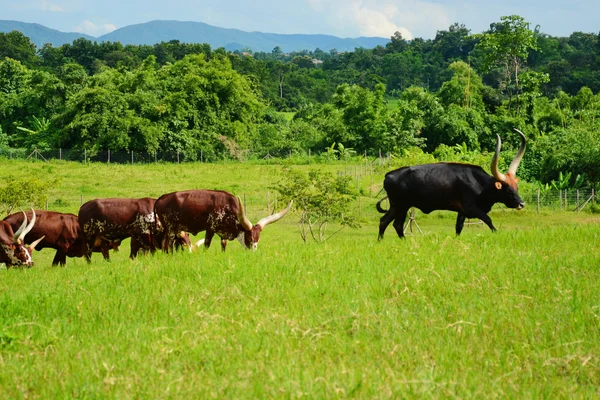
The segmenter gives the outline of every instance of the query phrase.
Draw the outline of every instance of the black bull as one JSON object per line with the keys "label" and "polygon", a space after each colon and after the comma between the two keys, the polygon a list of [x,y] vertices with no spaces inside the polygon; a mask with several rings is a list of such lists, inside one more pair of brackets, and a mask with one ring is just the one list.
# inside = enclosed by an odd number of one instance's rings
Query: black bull
{"label": "black bull", "polygon": [[385,215],[380,218],[379,239],[381,240],[388,225],[393,221],[393,225],[399,237],[404,237],[404,225],[407,213],[412,206],[427,214],[435,210],[447,210],[457,212],[456,229],[457,236],[461,233],[466,218],[477,218],[483,221],[492,231],[496,230],[491,219],[487,214],[495,203],[502,203],[511,208],[522,209],[525,205],[518,193],[516,171],[525,151],[526,139],[523,133],[517,130],[521,137],[522,143],[510,166],[506,175],[498,172],[498,159],[502,141],[498,135],[496,150],[491,163],[492,176],[478,166],[454,163],[439,163],[400,168],[386,174],[383,186],[389,199],[390,207],[387,211],[381,208],[382,199],[377,204],[377,210]]}

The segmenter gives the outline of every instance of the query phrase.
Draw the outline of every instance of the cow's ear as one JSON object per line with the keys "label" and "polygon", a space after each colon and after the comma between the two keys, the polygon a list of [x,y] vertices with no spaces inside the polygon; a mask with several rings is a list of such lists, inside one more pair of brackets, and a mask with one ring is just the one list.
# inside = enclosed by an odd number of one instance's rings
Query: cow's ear
{"label": "cow's ear", "polygon": [[502,183],[498,181],[496,181],[495,184],[496,189],[500,190],[501,188],[502,190]]}

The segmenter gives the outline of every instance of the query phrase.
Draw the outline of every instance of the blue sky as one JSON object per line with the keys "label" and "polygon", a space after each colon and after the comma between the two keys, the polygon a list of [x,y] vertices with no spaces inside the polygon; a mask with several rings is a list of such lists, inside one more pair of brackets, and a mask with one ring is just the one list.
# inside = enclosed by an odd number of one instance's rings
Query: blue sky
{"label": "blue sky", "polygon": [[156,20],[198,21],[225,28],[276,33],[328,34],[343,37],[373,36],[390,37],[398,30],[406,38],[420,37],[427,39],[435,37],[436,31],[446,29],[454,22],[462,23],[474,33],[479,33],[489,28],[490,23],[498,22],[501,16],[517,14],[525,18],[534,27],[539,24],[541,32],[556,36],[567,36],[576,31],[600,33],[600,0],[500,0],[488,1],[466,0],[285,0],[201,0],[195,1],[167,0],[0,0],[0,19],[38,23],[65,32],[80,32],[97,36],[124,26]]}

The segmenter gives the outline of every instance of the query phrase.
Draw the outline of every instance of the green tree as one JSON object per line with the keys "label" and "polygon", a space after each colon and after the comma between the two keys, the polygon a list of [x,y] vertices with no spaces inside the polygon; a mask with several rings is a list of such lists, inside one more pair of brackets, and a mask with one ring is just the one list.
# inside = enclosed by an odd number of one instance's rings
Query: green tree
{"label": "green tree", "polygon": [[0,32],[0,59],[9,58],[16,60],[29,67],[33,67],[38,64],[39,59],[36,53],[36,47],[30,39],[18,31],[11,31],[13,32],[4,33]]}
{"label": "green tree", "polygon": [[520,106],[519,99],[519,94],[521,90],[519,81],[521,69],[527,59],[529,52],[537,49],[536,38],[535,34],[529,28],[529,23],[523,18],[516,15],[501,17],[501,22],[492,24],[490,30],[482,35],[478,46],[483,52],[483,64],[484,70],[488,71],[494,68],[498,67],[502,68],[502,75],[500,86],[503,91],[508,94],[509,100],[509,109],[513,109],[513,96],[515,101],[514,108],[515,112],[519,113]]}

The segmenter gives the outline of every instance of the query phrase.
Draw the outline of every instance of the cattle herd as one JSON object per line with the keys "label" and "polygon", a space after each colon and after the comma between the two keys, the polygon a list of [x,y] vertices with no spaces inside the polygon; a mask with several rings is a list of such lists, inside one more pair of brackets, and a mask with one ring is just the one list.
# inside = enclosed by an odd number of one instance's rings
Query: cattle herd
{"label": "cattle herd", "polygon": [[[253,226],[247,217],[241,199],[224,191],[204,190],[190,190],[165,194],[157,199],[149,198],[134,199],[128,198],[112,198],[91,200],[81,206],[78,215],[50,211],[34,210],[12,214],[0,222],[0,261],[8,266],[33,266],[32,253],[34,249],[51,248],[57,250],[52,265],[66,265],[66,257],[85,257],[89,263],[93,252],[101,252],[105,259],[109,260],[109,250],[118,248],[122,240],[131,237],[130,258],[134,258],[141,252],[146,253],[161,249],[167,253],[179,248],[193,249],[201,244],[208,248],[215,233],[221,238],[221,247],[224,252],[228,240],[238,239],[247,249],[256,249],[262,228],[284,217],[290,210],[292,202],[283,210],[260,220]],[[196,234],[206,230],[205,238],[194,245],[190,242],[189,233]]]}
{"label": "cattle herd", "polygon": [[[140,251],[146,253],[161,249],[168,253],[180,248],[193,249],[203,244],[208,249],[215,234],[221,238],[221,249],[225,251],[228,240],[238,239],[246,249],[256,249],[262,229],[284,217],[292,207],[292,201],[280,212],[263,218],[253,225],[247,217],[241,199],[225,191],[207,190],[189,190],[164,194],[157,199],[149,198],[134,199],[128,198],[94,199],[82,205],[77,215],[38,210],[13,214],[0,221],[0,261],[8,266],[33,266],[32,253],[34,249],[50,248],[57,249],[52,265],[65,265],[67,257],[85,257],[89,263],[93,252],[101,252],[105,259],[109,259],[109,250],[118,248],[122,240],[131,238],[130,258],[135,258]],[[505,174],[499,172],[498,163],[502,140],[497,136],[496,150],[491,163],[492,176],[478,166],[455,163],[438,163],[399,168],[386,174],[383,185],[387,195],[377,203],[376,208],[383,215],[380,220],[379,237],[381,241],[388,225],[392,223],[399,237],[404,237],[404,225],[408,209],[415,207],[426,213],[436,210],[447,210],[457,212],[456,235],[461,233],[466,218],[479,218],[493,231],[497,230],[488,214],[494,204],[502,203],[511,208],[522,209],[525,205],[518,193],[516,172],[526,149],[526,136],[516,128],[521,138],[521,145]],[[194,245],[190,242],[189,233],[194,235],[206,230],[205,238]],[[381,204],[385,199],[389,200],[390,209],[384,210]]]}

